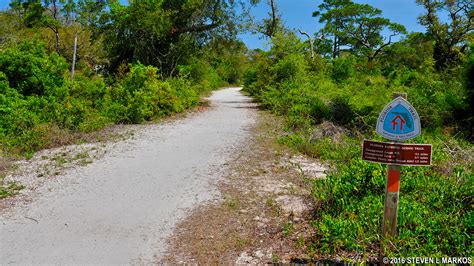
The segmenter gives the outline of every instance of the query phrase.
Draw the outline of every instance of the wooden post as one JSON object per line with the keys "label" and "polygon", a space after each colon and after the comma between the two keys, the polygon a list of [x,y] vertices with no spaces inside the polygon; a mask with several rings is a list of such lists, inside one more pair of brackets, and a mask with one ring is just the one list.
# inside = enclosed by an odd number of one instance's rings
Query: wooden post
{"label": "wooden post", "polygon": [[[387,175],[385,195],[384,213],[382,229],[382,237],[393,236],[397,234],[397,226],[398,204],[399,198],[400,176],[400,165],[388,165],[387,170]],[[393,93],[392,97],[394,99],[400,96],[407,100],[407,93]]]}
{"label": "wooden post", "polygon": [[398,204],[399,198],[400,176],[400,166],[396,165],[388,165],[386,186],[385,197],[384,212],[382,232],[383,237],[396,235],[397,231],[397,226]]}
{"label": "wooden post", "polygon": [[[396,236],[397,232],[397,227],[398,205],[399,199],[400,177],[400,172],[401,166],[397,165],[387,165],[387,174],[385,194],[384,213],[382,225],[382,236],[380,248],[379,259],[379,264],[384,265],[386,264],[383,260],[385,252],[384,251],[384,241],[386,237]],[[393,93],[392,98],[394,99],[400,97],[407,99],[407,93]]]}
{"label": "wooden post", "polygon": [[[385,185],[385,202],[383,215],[382,232],[383,237],[389,236],[393,236],[397,234],[397,225],[398,207],[398,203],[400,188],[400,165],[387,165],[387,181]],[[400,97],[407,99],[407,93],[399,93],[395,92],[392,96],[393,99]]]}

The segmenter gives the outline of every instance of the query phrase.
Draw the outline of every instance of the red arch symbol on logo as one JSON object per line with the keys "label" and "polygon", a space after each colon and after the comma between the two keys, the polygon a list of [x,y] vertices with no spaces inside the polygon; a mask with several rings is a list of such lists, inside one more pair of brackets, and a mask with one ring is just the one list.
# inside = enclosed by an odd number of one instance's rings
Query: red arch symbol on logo
{"label": "red arch symbol on logo", "polygon": [[392,129],[395,130],[397,124],[398,125],[399,123],[397,121],[398,119],[400,123],[400,131],[403,131],[403,125],[405,124],[405,120],[399,115],[398,115],[391,121],[392,127]]}

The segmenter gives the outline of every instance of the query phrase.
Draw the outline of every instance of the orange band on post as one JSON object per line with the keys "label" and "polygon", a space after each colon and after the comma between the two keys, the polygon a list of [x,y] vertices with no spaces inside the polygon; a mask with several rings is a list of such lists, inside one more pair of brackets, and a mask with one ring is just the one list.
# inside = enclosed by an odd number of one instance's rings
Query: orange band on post
{"label": "orange band on post", "polygon": [[399,192],[400,182],[400,171],[398,170],[389,169],[388,172],[388,185],[387,183],[388,189],[387,187],[388,192]]}

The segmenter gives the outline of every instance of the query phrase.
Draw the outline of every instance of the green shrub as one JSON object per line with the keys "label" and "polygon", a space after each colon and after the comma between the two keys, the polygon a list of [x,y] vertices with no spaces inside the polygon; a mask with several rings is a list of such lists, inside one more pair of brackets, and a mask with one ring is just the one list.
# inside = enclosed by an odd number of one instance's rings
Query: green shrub
{"label": "green shrub", "polygon": [[17,46],[0,51],[0,71],[5,74],[9,82],[9,86],[17,90],[22,94],[26,96],[33,95],[63,95],[64,91],[58,91],[57,88],[62,88],[64,81],[64,73],[68,67],[64,58],[60,57],[57,53],[48,54],[44,44],[33,41],[25,41]]}
{"label": "green shrub", "polygon": [[244,74],[244,90],[255,96],[258,99],[260,99],[261,94],[268,88],[272,87],[273,79],[273,75],[269,70],[272,63],[265,52],[261,52],[252,55],[254,63],[248,68]]}
{"label": "green shrub", "polygon": [[291,106],[291,107],[288,112],[287,118],[287,122],[289,126],[293,129],[304,128],[308,128],[306,127],[310,126],[311,120],[311,107],[308,105],[304,104],[300,104],[296,104]]}
{"label": "green shrub", "polygon": [[331,114],[331,120],[338,124],[343,125],[349,125],[353,120],[355,116],[354,113],[353,108],[349,103],[349,99],[346,97],[336,97],[336,98],[332,100],[330,104]]}
{"label": "green shrub", "polygon": [[180,66],[180,74],[182,78],[189,78],[192,83],[196,84],[197,92],[206,94],[215,89],[227,84],[219,74],[217,70],[213,68],[210,64],[200,59],[194,58],[189,65]]}
{"label": "green shrub", "polygon": [[199,96],[200,89],[195,86],[193,86],[191,81],[183,78],[172,78],[167,80],[170,84],[171,87],[175,89],[178,100],[179,98],[179,102],[174,109],[175,112],[180,112],[187,108],[195,106],[199,103]]}
{"label": "green shrub", "polygon": [[73,82],[71,82],[67,85],[70,87],[69,92],[71,96],[75,98],[79,98],[87,102],[88,105],[94,108],[100,108],[102,104],[104,98],[107,91],[107,86],[104,79],[102,77],[96,76],[91,77],[91,78],[80,75],[76,75]]}
{"label": "green shrub", "polygon": [[29,104],[27,100],[15,90],[7,87],[5,92],[0,95],[0,131],[2,135],[20,135],[26,131],[32,128],[35,124],[39,123],[40,119],[29,107]]}
{"label": "green shrub", "polygon": [[54,134],[61,135],[61,129],[64,133],[73,131],[89,132],[97,130],[112,122],[127,123],[140,123],[158,117],[181,111],[195,105],[199,102],[199,88],[192,86],[190,82],[182,78],[174,78],[163,81],[158,78],[156,68],[139,64],[129,65],[130,71],[117,78],[117,82],[107,86],[103,78],[97,76],[87,77],[78,74],[74,81],[63,80],[59,83],[63,85],[52,87],[41,95],[21,95],[18,90],[9,87],[9,77],[0,71],[0,134],[2,147],[14,153],[30,153],[48,146],[55,142],[59,144],[63,142],[55,139],[48,130],[55,128]]}
{"label": "green shrub", "polygon": [[332,71],[331,75],[332,79],[333,79],[338,82],[341,82],[350,78],[354,76],[356,71],[355,70],[355,59],[351,56],[347,56],[349,57],[340,57],[333,60]]}
{"label": "green shrub", "polygon": [[[391,239],[397,251],[386,249],[390,253],[395,252],[394,256],[460,256],[464,254],[472,254],[472,241],[470,233],[473,229],[472,218],[474,214],[471,206],[473,182],[473,174],[465,166],[457,165],[450,174],[444,176],[428,167],[402,167],[398,225],[399,235]],[[367,250],[369,253],[376,254],[374,249],[380,241],[380,231],[383,214],[383,205],[386,169],[385,165],[365,162],[360,159],[360,145],[355,141],[349,146],[320,146],[320,149],[338,149],[338,153],[349,153],[352,158],[348,161],[332,158],[337,165],[337,171],[330,174],[324,179],[316,179],[313,184],[313,194],[320,207],[315,213],[317,217],[313,222],[316,232],[312,241],[312,249],[318,252],[334,254],[343,251]],[[434,164],[440,164],[444,154],[443,149],[435,149]],[[433,143],[433,138],[429,142]],[[325,154],[322,150],[320,154]]]}
{"label": "green shrub", "polygon": [[291,54],[286,56],[277,62],[270,70],[275,76],[275,82],[281,82],[290,81],[301,82],[306,79],[306,71],[308,67],[305,59],[303,55],[297,54]]}
{"label": "green shrub", "polygon": [[418,74],[408,85],[408,93],[410,102],[415,106],[420,107],[416,109],[425,127],[432,129],[432,130],[448,124],[452,123],[454,110],[461,108],[461,107],[466,96],[461,82],[455,80],[449,81],[444,81],[435,75],[422,75]]}
{"label": "green shrub", "polygon": [[163,81],[157,78],[157,69],[151,66],[145,66],[139,63],[130,66],[130,71],[115,84],[107,89],[104,98],[104,113],[113,121],[121,123],[139,123],[150,120],[154,117],[158,117],[182,111],[198,103],[199,96],[196,88],[191,86],[191,83],[182,78],[173,78]]}
{"label": "green shrub", "polygon": [[[399,211],[398,236],[385,240],[383,247],[387,255],[400,257],[419,256],[455,257],[473,253],[472,236],[474,214],[472,208],[473,181],[472,157],[467,155],[460,159],[453,155],[457,150],[472,149],[472,144],[455,148],[448,153],[444,148],[458,143],[448,130],[454,125],[460,128],[469,128],[469,123],[461,124],[457,113],[461,110],[469,110],[470,87],[470,74],[464,83],[459,74],[452,71],[441,73],[434,70],[434,60],[425,54],[421,65],[413,64],[413,68],[395,64],[381,65],[381,62],[357,62],[356,57],[350,56],[327,60],[327,64],[305,63],[299,52],[292,52],[290,48],[282,49],[280,40],[269,52],[262,52],[252,55],[252,62],[244,77],[244,88],[258,99],[263,107],[286,118],[286,128],[289,132],[280,141],[298,151],[314,157],[318,157],[333,165],[335,170],[324,179],[314,179],[312,192],[318,208],[314,213],[314,233],[307,242],[308,251],[318,258],[330,254],[339,255],[360,252],[373,257],[378,255],[382,223],[386,165],[365,162],[360,159],[362,138],[374,138],[374,128],[380,111],[392,98],[393,92],[407,92],[409,100],[419,113],[424,134],[413,141],[420,143],[432,143],[434,151],[432,167],[402,167]],[[334,138],[312,139],[313,126],[324,120],[329,120],[346,128],[347,135],[338,136]],[[472,121],[472,114],[465,111],[464,121]],[[402,60],[411,60],[412,48]],[[376,135],[375,140],[383,140]],[[459,133],[457,127],[453,134]]]}
{"label": "green shrub", "polygon": [[455,110],[455,118],[460,121],[459,124],[464,125],[460,127],[465,133],[467,139],[474,140],[474,85],[474,45],[470,45],[470,53],[468,61],[466,63],[464,71],[464,76],[466,96],[464,100],[464,104]]}
{"label": "green shrub", "polygon": [[325,120],[329,120],[331,116],[331,112],[330,107],[319,98],[315,98],[311,100],[310,104],[311,112],[310,110],[312,121],[313,119],[313,124],[319,124]]}
{"label": "green shrub", "polygon": [[113,121],[124,123],[139,123],[149,119],[154,115],[153,103],[156,102],[157,97],[157,88],[153,83],[158,82],[157,77],[157,69],[150,66],[145,66],[139,63],[138,64],[130,65],[130,72],[126,74],[123,78],[119,78],[118,82],[108,89],[105,105],[108,110],[106,112]]}

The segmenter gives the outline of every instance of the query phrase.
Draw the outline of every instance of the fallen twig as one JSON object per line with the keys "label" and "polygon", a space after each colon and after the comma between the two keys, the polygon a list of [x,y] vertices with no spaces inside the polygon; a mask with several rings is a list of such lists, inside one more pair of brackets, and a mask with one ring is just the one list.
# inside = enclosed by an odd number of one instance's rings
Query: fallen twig
{"label": "fallen twig", "polygon": [[25,216],[26,219],[29,219],[35,221],[37,223],[39,223],[38,220],[34,219],[35,218],[27,217]]}

